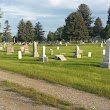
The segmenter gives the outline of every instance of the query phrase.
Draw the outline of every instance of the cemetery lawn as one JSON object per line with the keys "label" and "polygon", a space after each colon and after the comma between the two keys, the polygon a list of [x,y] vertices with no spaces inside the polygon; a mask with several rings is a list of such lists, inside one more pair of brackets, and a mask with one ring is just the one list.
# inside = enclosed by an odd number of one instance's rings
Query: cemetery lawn
{"label": "cemetery lawn", "polygon": [[[100,45],[98,44],[92,45],[94,44],[87,44],[83,45],[79,45],[81,50],[83,50],[82,56],[83,57],[79,59],[73,58],[74,53],[73,53],[75,49],[75,45],[67,46],[60,46],[60,49],[58,50],[57,51],[55,46],[46,46],[46,54],[49,59],[49,61],[45,63],[39,62],[39,58],[33,58],[32,55],[32,46],[30,46],[30,53],[28,54],[23,54],[23,59],[19,60],[18,61],[17,55],[17,51],[18,51],[20,46],[14,46],[15,51],[13,54],[7,55],[5,51],[1,51],[0,54],[0,69],[5,70],[12,71],[13,73],[17,73],[25,75],[29,77],[38,79],[45,80],[52,83],[60,84],[66,86],[72,87],[77,89],[85,91],[109,98],[110,98],[110,70],[105,68],[100,68],[100,62],[104,61],[103,60],[102,50],[106,48],[104,47],[100,47]],[[63,53],[67,60],[63,62],[58,60],[53,60],[55,54],[56,55],[61,54],[59,53]],[[41,47],[43,46],[38,46],[38,51],[40,56],[41,54]],[[88,52],[92,52],[92,57],[90,58],[87,57]],[[51,57],[50,52],[50,48],[53,49],[54,55],[53,54]]]}

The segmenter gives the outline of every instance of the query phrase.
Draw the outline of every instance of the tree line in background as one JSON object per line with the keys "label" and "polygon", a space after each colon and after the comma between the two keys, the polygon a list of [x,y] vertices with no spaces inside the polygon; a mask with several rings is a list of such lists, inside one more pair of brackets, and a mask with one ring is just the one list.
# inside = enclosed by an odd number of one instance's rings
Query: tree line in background
{"label": "tree line in background", "polygon": [[77,12],[73,12],[70,14],[68,16],[65,20],[65,25],[60,27],[54,32],[49,31],[48,36],[47,34],[47,39],[48,41],[61,40],[72,41],[70,40],[78,41],[82,40],[81,41],[92,39],[97,36],[98,36],[103,39],[105,39],[110,38],[110,8],[109,6],[108,13],[108,18],[107,23],[105,27],[103,27],[101,18],[97,17],[95,21],[94,20],[93,16],[92,18],[92,13],[89,7],[85,4],[81,4],[76,11]]}
{"label": "tree line in background", "polygon": [[[66,19],[65,20],[65,25],[57,28],[58,29],[54,32],[49,31],[47,35],[47,40],[44,36],[45,31],[44,31],[42,26],[40,22],[37,22],[33,28],[33,24],[28,20],[29,21],[25,21],[22,19],[19,23],[17,29],[18,27],[18,31],[16,36],[14,36],[16,39],[16,41],[25,42],[40,41],[38,42],[47,41],[54,41],[58,40],[59,41],[63,40],[68,41],[78,41],[83,40],[81,41],[92,39],[97,36],[98,36],[103,39],[105,39],[110,38],[110,7],[109,5],[108,14],[108,19],[105,27],[103,27],[101,18],[97,17],[94,22],[94,18],[92,17],[92,13],[88,5],[84,4],[80,4],[77,10],[68,15]],[[5,22],[5,25],[3,33],[0,33],[1,37],[0,38],[1,41],[11,42],[12,41],[11,28],[7,19]],[[0,18],[2,17],[2,13],[0,9]]]}

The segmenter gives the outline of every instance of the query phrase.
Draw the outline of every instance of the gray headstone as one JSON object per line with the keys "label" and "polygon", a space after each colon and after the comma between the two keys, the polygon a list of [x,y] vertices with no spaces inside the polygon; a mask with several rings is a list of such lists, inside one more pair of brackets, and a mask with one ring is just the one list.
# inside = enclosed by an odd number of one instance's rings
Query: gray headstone
{"label": "gray headstone", "polygon": [[38,43],[34,41],[33,44],[33,57],[39,57],[38,50],[37,52],[37,47]]}
{"label": "gray headstone", "polygon": [[57,60],[66,61],[66,57],[65,59],[64,55],[55,55],[55,60]]}
{"label": "gray headstone", "polygon": [[74,57],[77,58],[81,58],[81,53],[83,53],[83,50],[80,50],[79,46],[76,46],[75,53]]}
{"label": "gray headstone", "polygon": [[100,66],[104,68],[109,68],[110,70],[110,37],[106,42],[106,48],[105,55],[103,60],[104,61],[100,63]]}

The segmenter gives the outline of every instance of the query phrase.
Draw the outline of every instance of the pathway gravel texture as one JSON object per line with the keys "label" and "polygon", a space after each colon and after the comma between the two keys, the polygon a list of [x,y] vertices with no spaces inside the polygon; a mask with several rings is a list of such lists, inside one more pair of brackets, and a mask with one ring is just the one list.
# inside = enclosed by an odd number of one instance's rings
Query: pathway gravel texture
{"label": "pathway gravel texture", "polygon": [[6,88],[4,88],[0,87],[0,110],[58,110],[58,109],[51,107],[50,107],[43,105],[44,106],[40,105],[36,105],[35,102],[30,99],[19,95],[19,94],[12,92],[6,91]]}
{"label": "pathway gravel texture", "polygon": [[16,83],[25,87],[33,88],[38,91],[41,92],[51,95],[55,96],[55,97],[69,101],[73,103],[74,104],[82,106],[86,108],[88,108],[94,110],[110,110],[110,100],[104,97],[100,97],[94,94],[92,94],[85,92],[81,91],[68,87],[63,86],[61,85],[48,83],[48,82],[41,80],[32,79],[22,75],[18,74],[13,74],[10,72],[0,71],[0,79],[3,80],[8,80],[8,81]]}

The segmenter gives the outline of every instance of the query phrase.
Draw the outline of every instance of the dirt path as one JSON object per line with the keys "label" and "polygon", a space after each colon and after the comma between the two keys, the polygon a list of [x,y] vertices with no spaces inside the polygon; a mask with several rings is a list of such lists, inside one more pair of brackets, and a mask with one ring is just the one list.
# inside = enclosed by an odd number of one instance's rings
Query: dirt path
{"label": "dirt path", "polygon": [[11,92],[5,90],[5,88],[1,88],[0,86],[0,110],[58,110],[58,109],[50,107],[48,107],[44,105],[43,106],[35,105],[35,102],[31,100],[30,99],[19,95],[19,94]]}
{"label": "dirt path", "polygon": [[75,104],[81,105],[87,108],[90,108],[94,110],[110,110],[110,100],[103,97],[95,96],[97,95],[92,94],[77,90],[72,88],[59,85],[55,84],[51,84],[45,81],[32,79],[25,76],[24,76],[17,74],[12,74],[8,72],[0,71],[0,79],[3,80],[7,80],[12,82],[17,83],[21,85],[26,87],[30,87],[36,89],[38,91],[48,94],[52,95],[59,98],[64,99],[71,102]]}

